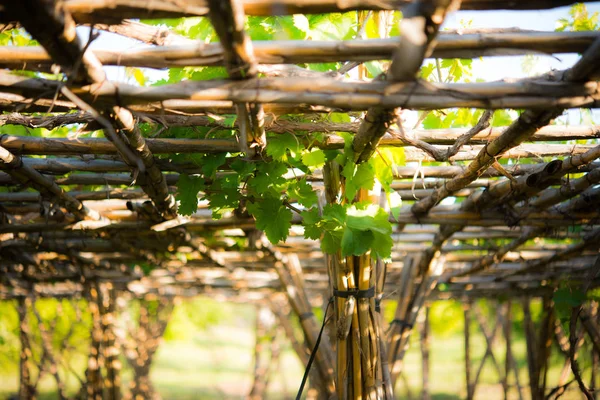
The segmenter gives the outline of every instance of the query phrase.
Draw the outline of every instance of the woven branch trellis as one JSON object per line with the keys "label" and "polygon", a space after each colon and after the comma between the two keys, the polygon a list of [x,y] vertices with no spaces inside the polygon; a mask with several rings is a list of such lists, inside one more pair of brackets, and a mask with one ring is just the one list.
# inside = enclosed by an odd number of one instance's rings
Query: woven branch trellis
{"label": "woven branch trellis", "polygon": [[[551,124],[568,108],[595,108],[599,103],[600,39],[598,32],[541,32],[488,29],[437,33],[447,14],[459,9],[539,9],[568,5],[573,1],[402,0],[352,1],[243,1],[28,0],[2,3],[0,17],[7,26],[22,26],[40,45],[32,47],[0,47],[0,114],[0,124],[52,130],[80,123],[79,134],[101,130],[105,138],[74,137],[64,138],[0,135],[0,185],[7,190],[0,192],[0,297],[9,298],[28,296],[70,297],[85,293],[87,282],[108,282],[135,295],[189,296],[201,293],[286,304],[300,320],[307,348],[314,348],[320,325],[311,311],[316,298],[333,296],[334,333],[322,342],[315,362],[315,386],[326,396],[391,399],[418,310],[430,299],[511,296],[550,296],[562,279],[591,289],[600,283],[596,268],[600,244],[599,127]],[[299,147],[326,151],[351,149],[356,169],[383,148],[403,148],[406,165],[395,165],[390,189],[404,199],[404,206],[388,217],[394,231],[385,233],[395,243],[388,263],[366,253],[361,255],[323,254],[317,241],[305,239],[299,227],[304,221],[298,204],[285,204],[293,211],[291,236],[283,243],[271,244],[258,232],[255,220],[243,207],[215,221],[205,201],[189,216],[178,215],[174,186],[191,175],[204,173],[204,166],[171,155],[239,153],[242,161],[269,160],[268,142],[271,135],[293,135]],[[244,27],[245,17],[354,11],[363,19],[368,12],[403,11],[399,37],[337,41],[252,41]],[[540,53],[583,53],[573,68],[521,80],[473,83],[432,83],[416,77],[423,60]],[[103,65],[145,68],[224,66],[229,78],[143,87],[108,81]],[[344,196],[351,188],[336,158],[302,177],[321,195],[320,208],[361,201],[384,205],[381,192],[359,188],[350,200]],[[398,121],[400,110],[434,110],[472,107],[487,110],[473,127],[429,130],[404,128]],[[205,15],[210,21],[220,42],[197,42],[165,29],[129,20],[133,18],[173,18]],[[153,46],[130,51],[90,50],[76,37],[76,24],[88,24]],[[350,78],[347,70],[321,73],[294,64],[342,62],[349,69],[374,60],[390,60],[387,72],[372,80]],[[234,130],[232,139],[159,137],[163,131],[191,127]],[[386,334],[379,309],[383,295],[399,300],[394,320]],[[520,109],[520,115],[506,128],[490,127],[493,110]],[[235,168],[225,162],[209,181],[226,181]],[[348,113],[351,123],[328,119],[329,113]],[[153,265],[153,270],[145,275],[135,264]],[[140,129],[142,125],[154,127],[154,136]],[[15,74],[9,69],[33,71],[37,74]],[[47,72],[57,73],[62,80],[49,79]],[[231,244],[245,239],[243,250]],[[272,293],[285,292],[287,301]]]}

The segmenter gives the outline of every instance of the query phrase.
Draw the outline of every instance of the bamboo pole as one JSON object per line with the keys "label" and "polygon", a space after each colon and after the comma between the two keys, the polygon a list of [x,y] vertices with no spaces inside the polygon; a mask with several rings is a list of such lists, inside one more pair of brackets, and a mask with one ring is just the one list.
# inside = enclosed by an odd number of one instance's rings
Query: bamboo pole
{"label": "bamboo pole", "polygon": [[[124,18],[172,18],[205,15],[209,12],[206,0],[197,1],[193,4],[183,3],[152,3],[151,8],[146,0],[69,0],[66,4],[66,9],[73,14],[77,21],[86,22],[118,22]],[[274,2],[269,0],[247,0],[242,2],[245,14],[266,16],[273,15],[308,14],[349,11],[356,10],[395,10],[412,2],[408,0],[391,0],[383,2],[375,0],[350,0],[343,3],[333,0],[304,0],[300,1],[288,0],[278,0]],[[511,1],[471,0],[464,0],[461,4],[462,9],[473,10],[508,9],[524,10],[531,9],[545,9],[569,5],[575,2],[567,0],[555,0],[549,1],[529,0],[516,3]]]}
{"label": "bamboo pole", "polygon": [[[83,112],[34,116],[14,112],[0,115],[0,124],[20,125],[32,128],[40,128],[53,129],[57,127],[74,124],[87,124],[89,131],[97,128],[93,115]],[[272,133],[301,132],[345,132],[356,133],[360,126],[359,122],[342,123],[330,122],[317,115],[304,115],[313,121],[307,122],[297,122],[289,120],[277,119],[270,112],[265,119],[265,129]],[[191,126],[199,126],[232,130],[232,126],[223,120],[201,115],[168,115],[139,114],[140,121],[145,123],[164,126],[168,133],[168,127]],[[598,126],[573,126],[552,125],[541,128],[529,139],[533,142],[563,141],[572,140],[586,140],[598,138],[600,134]],[[456,141],[467,134],[471,129],[459,128],[449,128],[445,129],[405,129],[405,135],[430,144],[439,145],[454,145]],[[466,144],[485,144],[501,135],[505,128],[491,127],[472,136]],[[382,138],[381,146],[406,146],[397,136],[398,130],[393,128]],[[343,148],[343,139],[336,135],[329,135],[319,144],[322,148],[331,149]],[[15,140],[31,139],[35,142],[42,139],[6,135],[0,143],[10,149],[8,142]],[[152,139],[147,139],[148,144],[152,151],[156,152],[157,148]],[[239,125],[236,120],[234,127]]]}
{"label": "bamboo pole", "polygon": [[[0,145],[10,151],[17,151],[21,154],[52,155],[113,155],[118,154],[118,150],[109,140],[97,138],[43,138],[5,135],[0,140]],[[225,139],[148,139],[146,142],[150,151],[154,154],[177,154],[237,152],[239,146],[236,141]],[[551,144],[521,144],[503,154],[499,159],[518,158],[531,158],[538,159],[542,157],[558,156],[568,153],[575,155],[582,155],[587,154],[595,150],[594,145],[570,145],[549,143]],[[396,139],[382,140],[381,146],[404,146],[405,157],[406,161],[435,161],[431,154],[417,147],[407,146],[406,142]],[[452,161],[463,161],[475,159],[484,145],[465,145],[447,160]],[[343,148],[343,141],[338,137],[334,140],[326,139],[326,141],[313,143],[309,146],[328,150]],[[446,154],[448,148],[436,145],[432,146],[436,151]],[[303,145],[308,146],[305,139],[299,138]],[[495,190],[493,185],[490,190]]]}
{"label": "bamboo pole", "polygon": [[[245,18],[243,7],[240,1],[232,0],[224,1],[208,0],[210,19],[220,39],[223,55],[224,64],[230,77],[235,80],[243,80],[257,77],[257,62],[255,58],[252,43],[244,28]],[[239,137],[241,151],[249,156],[266,146],[266,138],[264,126],[264,110],[261,104],[255,103],[239,103],[237,105],[241,131]]]}
{"label": "bamboo pole", "polygon": [[108,222],[100,214],[87,208],[78,200],[74,198],[57,185],[52,179],[42,175],[34,169],[23,162],[22,158],[13,154],[4,148],[0,146],[0,169],[4,170],[19,182],[26,185],[31,185],[39,191],[41,195],[55,199],[73,213],[82,219],[89,219],[102,222]]}
{"label": "bamboo pole", "polygon": [[31,299],[28,298],[21,297],[17,299],[17,311],[19,318],[19,337],[21,348],[20,347],[19,380],[19,391],[18,398],[21,400],[25,400],[35,398],[37,394],[37,390],[32,384],[31,367],[33,355],[31,345],[29,338],[30,333],[28,311],[31,307]]}
{"label": "bamboo pole", "polygon": [[[58,177],[55,181],[60,185],[131,185],[134,179],[128,174],[114,174],[106,171],[118,172],[127,170],[123,163],[106,160],[94,160],[90,161],[75,159],[56,158],[51,160],[45,160],[24,158],[25,163],[42,172],[57,174],[65,174],[72,170],[98,173],[79,174],[75,173],[63,178]],[[432,178],[449,178],[465,170],[460,166],[425,166],[419,167],[409,166],[395,167],[393,173],[395,178],[400,179],[413,178],[417,173]],[[513,176],[517,176],[537,170],[538,166],[534,164],[521,164],[512,166],[508,166],[504,169]],[[9,175],[0,171],[0,185],[18,184],[18,180],[14,179]],[[175,185],[179,178],[179,174],[165,174],[168,185]],[[497,177],[502,175],[498,170],[491,168],[484,172],[483,177]],[[597,167],[597,163],[579,168],[582,173]],[[163,170],[175,169],[171,163],[162,165]],[[189,173],[200,173],[200,170],[185,170]],[[320,180],[318,176],[308,178],[312,180]],[[178,167],[177,171],[182,170]]]}
{"label": "bamboo pole", "polygon": [[[457,107],[492,109],[519,108],[530,109],[560,107],[560,109],[586,107],[595,104],[597,97],[594,83],[548,83],[548,77],[528,79],[511,83],[502,82],[445,84],[410,82],[396,84],[383,82],[358,82],[340,81],[330,78],[312,78],[268,78],[239,81],[189,81],[157,87],[138,87],[106,81],[90,85],[73,87],[71,93],[95,106],[107,108],[112,102],[115,96],[119,96],[121,102],[136,111],[156,109],[151,102],[163,102],[164,109],[184,109],[185,104],[199,101],[211,104],[224,101],[231,108],[231,102],[268,103],[280,105],[308,105],[331,107],[339,109],[360,111],[375,107],[388,109],[399,107],[424,110]],[[4,92],[25,96],[34,94],[42,98],[49,98],[48,92],[60,88],[56,81],[17,76],[3,71],[0,75],[0,89]],[[530,122],[518,127],[520,131],[528,126],[527,135],[522,137],[515,145],[526,139],[536,131],[535,127],[544,126],[543,119],[536,120],[526,115],[522,120],[529,118]],[[380,128],[380,139],[390,124],[383,124]],[[359,144],[364,138],[364,134],[359,134]],[[132,128],[128,120],[127,129]],[[516,126],[507,131],[517,130]],[[493,141],[499,146],[503,143]],[[509,140],[509,136],[504,136],[505,140]],[[130,129],[127,133],[133,135]],[[71,96],[70,101],[76,100]]]}
{"label": "bamboo pole", "polygon": [[470,343],[471,338],[470,333],[470,320],[471,322],[470,311],[471,305],[468,303],[463,305],[464,315],[464,336],[465,358],[465,371],[466,393],[466,400],[473,400],[474,388],[472,382],[471,360]]}
{"label": "bamboo pole", "polygon": [[[568,173],[575,171],[582,165],[592,162],[600,157],[600,146],[595,146],[582,153],[576,155],[572,155],[562,160],[554,160],[548,163],[538,171],[528,175],[519,177],[514,180],[507,180],[499,182],[492,186],[482,193],[473,195],[469,202],[472,202],[474,208],[491,207],[503,203],[508,204],[520,201],[530,197],[547,188]],[[592,174],[590,177],[590,185],[593,184],[594,179],[599,179]],[[576,182],[576,188],[584,188],[581,183]],[[553,199],[543,201],[549,205],[548,201],[552,201]]]}
{"label": "bamboo pole", "polygon": [[[597,32],[564,32],[506,31],[493,31],[468,29],[457,33],[441,32],[431,54],[431,58],[476,58],[484,56],[510,56],[542,52],[546,54],[559,53],[583,53],[598,36]],[[125,51],[106,49],[93,49],[93,53],[103,65],[112,65],[157,68],[167,68],[187,66],[221,66],[224,62],[224,50],[222,44],[210,43],[199,46],[189,39],[178,35],[162,27],[149,26],[135,21],[124,20],[122,25],[94,25],[96,29],[101,29],[160,46],[155,48],[129,49]],[[293,64],[350,61],[362,62],[376,60],[390,60],[397,45],[395,38],[336,41],[257,41],[251,42],[258,64]],[[0,46],[1,65],[10,67],[32,69],[47,69],[51,64],[51,59],[41,47],[27,47],[17,48],[6,46]],[[268,74],[269,68],[263,68]]]}
{"label": "bamboo pole", "polygon": [[421,398],[424,400],[428,400],[431,398],[429,385],[430,365],[430,339],[429,312],[429,307],[426,307],[422,312],[422,320],[420,326],[420,338],[422,361],[422,391]]}
{"label": "bamboo pole", "polygon": [[[508,400],[511,386],[509,382],[511,369],[514,372],[516,381],[518,381],[518,370],[513,369],[513,356],[511,347],[512,325],[511,316],[512,312],[511,308],[512,304],[509,299],[503,306],[503,311],[504,317],[502,326],[505,342],[506,351],[505,352],[504,373],[506,385],[503,387],[504,395],[504,399]],[[520,388],[518,388],[519,392],[519,396],[521,396],[520,392]],[[522,400],[522,397],[519,398]]]}
{"label": "bamboo pole", "polygon": [[594,350],[597,355],[600,355],[600,328],[596,321],[594,321],[593,316],[588,309],[588,308],[583,307],[579,315],[579,319],[581,320],[583,326],[588,334]]}
{"label": "bamboo pole", "polygon": [[[274,249],[263,238],[262,243],[263,248],[274,260],[273,265],[277,273],[279,279],[286,293],[291,306],[294,311],[300,318],[300,324],[305,335],[306,342],[310,349],[317,351],[315,361],[325,388],[330,395],[336,390],[333,381],[333,357],[329,342],[324,337],[318,350],[315,346],[319,329],[307,296],[303,280],[294,279],[293,274],[293,269],[290,265],[286,256]],[[297,286],[299,282],[301,285]]]}

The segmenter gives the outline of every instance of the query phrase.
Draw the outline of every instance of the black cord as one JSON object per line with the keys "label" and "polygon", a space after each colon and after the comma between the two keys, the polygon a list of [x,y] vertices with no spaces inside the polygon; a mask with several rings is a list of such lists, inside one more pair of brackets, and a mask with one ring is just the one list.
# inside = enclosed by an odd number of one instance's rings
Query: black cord
{"label": "black cord", "polygon": [[330,318],[327,318],[327,316],[330,306],[333,302],[333,296],[329,301],[326,308],[324,316],[323,323],[318,336],[314,347],[309,358],[296,398],[296,400],[300,400],[305,386],[307,381],[310,370],[316,356],[316,353],[319,347],[324,329]]}

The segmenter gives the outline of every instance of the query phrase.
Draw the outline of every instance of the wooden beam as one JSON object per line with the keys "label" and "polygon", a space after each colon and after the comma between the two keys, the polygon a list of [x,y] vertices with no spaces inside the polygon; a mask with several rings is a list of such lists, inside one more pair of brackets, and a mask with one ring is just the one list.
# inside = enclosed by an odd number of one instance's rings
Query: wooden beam
{"label": "wooden beam", "polygon": [[[598,36],[598,32],[547,32],[504,30],[482,30],[468,29],[460,33],[440,32],[432,50],[430,58],[472,58],[496,56],[513,56],[530,54],[583,53]],[[125,21],[123,25],[93,26],[97,29],[104,29],[160,47],[136,48],[126,50],[96,49],[91,51],[103,65],[111,65],[156,68],[167,68],[189,66],[222,66],[225,62],[225,51],[220,43],[198,44],[188,38],[177,35],[163,27],[146,25],[133,21]],[[277,70],[268,65],[339,62],[344,61],[362,62],[391,59],[398,42],[397,38],[332,41],[292,41],[278,40],[249,42],[255,54],[255,70],[272,76]],[[0,66],[21,69],[49,71],[53,61],[42,47],[26,47],[0,46]],[[312,72],[302,68],[293,70],[307,74]],[[321,75],[312,71],[317,77]]]}
{"label": "wooden beam", "polygon": [[[447,0],[437,0],[430,2],[416,2],[404,13],[399,28],[402,33],[398,45],[392,56],[392,62],[389,67],[387,73],[383,79],[389,82],[410,82],[415,80],[418,71],[423,61],[431,52],[433,40],[449,9],[456,2]],[[358,163],[368,161],[376,149],[382,137],[396,118],[394,107],[375,107],[369,108],[352,143],[352,148],[354,155],[354,160]],[[406,107],[406,105],[399,104],[395,107]]]}
{"label": "wooden beam", "polygon": [[[208,11],[208,0],[202,0],[191,2],[153,2],[150,6],[147,0],[70,0],[66,2],[67,10],[72,13],[77,21],[84,22],[118,22],[125,18],[143,19],[162,18],[173,18],[206,15]],[[413,2],[409,0],[347,0],[342,3],[335,0],[244,0],[243,5],[245,13],[249,15],[277,15],[306,14],[350,11],[355,10],[396,10]],[[537,0],[518,1],[462,0],[462,9],[471,10],[511,9],[522,10],[533,9],[546,9],[574,4],[574,1],[564,0],[541,1]],[[4,20],[11,19],[4,16]]]}
{"label": "wooden beam", "polygon": [[[560,106],[561,110],[568,108],[593,106],[598,99],[595,82],[563,82],[555,83],[542,77],[530,78],[513,82],[467,83],[446,84],[414,82],[400,84],[378,81],[367,82],[343,81],[330,78],[269,78],[238,81],[217,80],[201,81],[188,81],[156,87],[140,87],[107,81],[85,86],[72,86],[74,94],[96,106],[107,107],[114,103],[114,97],[118,96],[123,105],[131,105],[133,110],[140,111],[156,108],[151,103],[163,101],[166,109],[183,109],[186,104],[221,102],[257,102],[281,105],[298,105],[307,104],[349,110],[363,110],[374,107],[390,109],[401,107],[409,109],[436,109],[454,107],[470,107],[488,109],[520,108],[531,109]],[[37,96],[41,98],[53,98],[47,93],[62,89],[60,82],[56,81],[18,76],[2,70],[0,76],[0,89],[4,92],[25,96]],[[506,130],[503,135],[489,144],[500,153],[508,148],[501,147],[511,136],[518,134],[517,128],[529,127],[528,135],[514,145],[518,144],[533,135],[539,127],[547,125],[539,123],[533,128],[536,119],[531,119],[528,113]],[[379,134],[383,136],[388,127]],[[360,130],[356,137],[361,138]]]}
{"label": "wooden beam", "polygon": [[[235,80],[245,80],[257,77],[258,69],[251,41],[245,30],[245,15],[241,2],[236,0],[208,0],[210,20],[219,37],[224,54],[224,63],[230,77]],[[239,137],[241,151],[249,156],[257,155],[266,145],[266,138],[264,124],[264,109],[258,102],[237,103],[239,125],[241,129]]]}

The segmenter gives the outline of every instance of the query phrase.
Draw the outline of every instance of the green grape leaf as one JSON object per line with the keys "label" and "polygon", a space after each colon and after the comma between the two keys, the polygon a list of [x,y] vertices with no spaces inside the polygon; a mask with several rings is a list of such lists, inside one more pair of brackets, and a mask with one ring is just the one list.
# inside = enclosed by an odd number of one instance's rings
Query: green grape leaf
{"label": "green grape leaf", "polygon": [[375,171],[370,163],[362,163],[356,166],[352,160],[348,160],[346,165],[341,173],[347,178],[346,181],[345,191],[346,197],[349,201],[353,200],[360,189],[372,190],[374,186]]}
{"label": "green grape leaf", "polygon": [[374,255],[386,261],[391,261],[391,253],[394,243],[390,232],[389,234],[382,234],[374,231],[374,239],[372,243],[371,250]]}
{"label": "green grape leaf", "polygon": [[226,175],[217,180],[213,181],[212,185],[208,189],[204,198],[209,201],[209,206],[212,211],[213,218],[217,219],[221,218],[223,214],[238,208],[241,197],[238,189],[239,183],[238,177],[235,173],[230,175]]}
{"label": "green grape leaf", "polygon": [[227,153],[218,153],[216,154],[208,154],[203,157],[202,162],[202,171],[207,178],[215,178],[217,169],[225,163],[226,159]]}
{"label": "green grape leaf", "polygon": [[327,204],[323,209],[323,220],[333,222],[340,225],[344,223],[346,218],[346,211],[345,207],[339,204]]}
{"label": "green grape leaf", "polygon": [[511,113],[507,110],[496,110],[494,113],[492,120],[492,126],[497,127],[508,126],[512,123],[513,119],[510,114]]}
{"label": "green grape leaf", "polygon": [[571,307],[576,307],[580,305],[584,302],[586,298],[586,294],[581,290],[567,287],[563,287],[556,290],[553,295],[553,300],[555,304],[559,305],[563,305]]}
{"label": "green grape leaf", "polygon": [[276,244],[280,241],[285,241],[288,237],[292,219],[292,212],[283,205],[280,199],[272,197],[266,197],[254,203],[250,201],[247,206],[248,210],[256,219],[256,227],[264,232],[271,243]]}
{"label": "green grape leaf", "polygon": [[366,253],[372,246],[374,239],[374,233],[368,230],[363,231],[346,228],[343,232],[341,243],[341,253],[343,258],[350,255],[354,255],[358,256]]}
{"label": "green grape leaf", "polygon": [[325,230],[323,234],[321,241],[321,247],[322,251],[328,254],[334,254],[340,249],[342,236],[342,231],[329,231]]}
{"label": "green grape leaf", "polygon": [[291,182],[288,188],[288,197],[297,201],[301,205],[305,207],[309,208],[316,204],[318,200],[317,195],[313,188],[304,178],[295,182]]}
{"label": "green grape leaf", "polygon": [[192,215],[197,211],[198,201],[198,192],[205,189],[204,180],[201,176],[192,176],[185,174],[181,174],[178,181],[176,199],[179,203],[178,213],[181,215]]}
{"label": "green grape leaf", "polygon": [[302,160],[303,164],[307,166],[307,167],[318,168],[322,167],[325,163],[326,159],[326,155],[324,151],[319,149],[312,149],[312,151],[306,152],[302,155]]}
{"label": "green grape leaf", "polygon": [[308,19],[305,15],[301,14],[294,14],[293,17],[293,23],[296,28],[304,33],[305,33],[305,38],[310,32],[310,23]]}
{"label": "green grape leaf", "polygon": [[269,137],[266,149],[267,154],[275,160],[280,161],[284,161],[286,158],[288,150],[292,157],[296,157],[300,150],[300,144],[297,138],[292,134],[287,132],[282,134],[271,137]]}
{"label": "green grape leaf", "polygon": [[375,172],[375,176],[381,184],[383,189],[387,193],[391,192],[391,185],[393,181],[393,168],[397,166],[402,166],[406,164],[404,149],[400,147],[380,147],[378,150],[369,161],[372,167]]}
{"label": "green grape leaf", "polygon": [[319,226],[321,219],[319,215],[319,210],[316,208],[312,208],[301,213],[302,223],[304,227],[304,236],[309,239],[318,240],[321,236],[322,232]]}
{"label": "green grape leaf", "polygon": [[271,162],[267,163],[262,163],[258,165],[258,171],[253,177],[248,180],[248,185],[258,196],[272,188],[276,189],[280,186],[285,184],[286,180],[282,177],[287,171],[286,165],[280,162]]}
{"label": "green grape leaf", "polygon": [[347,211],[346,224],[346,228],[351,230],[364,232],[368,231],[372,233],[373,239],[370,244],[371,250],[375,255],[384,259],[389,259],[391,255],[391,250],[393,245],[393,241],[391,237],[392,233],[392,226],[389,220],[388,214],[385,210],[378,206],[370,203],[366,208],[359,208],[355,205],[349,207]]}
{"label": "green grape leaf", "polygon": [[236,158],[231,164],[231,168],[238,173],[241,179],[245,179],[256,171],[256,167],[254,163],[250,163],[240,158]]}

